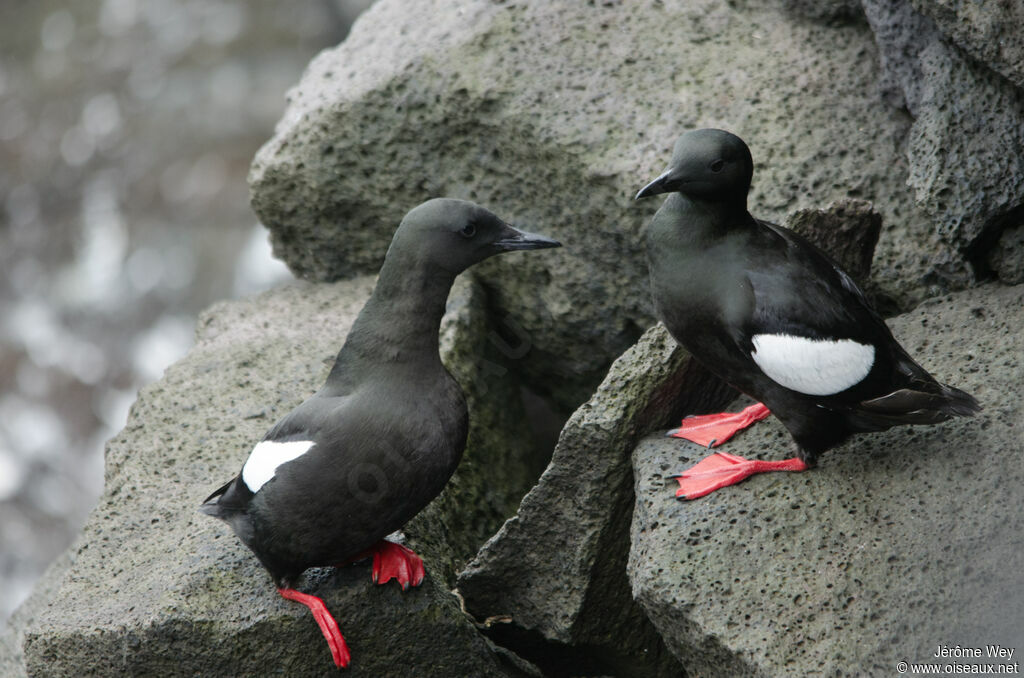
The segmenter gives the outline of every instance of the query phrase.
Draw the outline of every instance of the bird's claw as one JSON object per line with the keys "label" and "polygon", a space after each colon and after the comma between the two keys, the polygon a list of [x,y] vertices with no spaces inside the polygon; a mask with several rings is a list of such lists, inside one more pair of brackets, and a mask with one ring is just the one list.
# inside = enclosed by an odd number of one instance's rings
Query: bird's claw
{"label": "bird's claw", "polygon": [[371,548],[373,556],[372,578],[375,584],[383,585],[392,579],[396,579],[403,590],[407,590],[410,585],[419,587],[425,576],[425,569],[421,558],[410,549],[402,545],[386,540],[381,540]]}

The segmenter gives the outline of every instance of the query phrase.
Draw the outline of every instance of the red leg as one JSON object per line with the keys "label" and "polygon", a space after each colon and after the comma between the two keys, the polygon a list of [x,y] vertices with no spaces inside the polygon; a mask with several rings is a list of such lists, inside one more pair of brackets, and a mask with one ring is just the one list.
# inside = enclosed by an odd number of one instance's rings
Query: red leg
{"label": "red leg", "polygon": [[680,427],[669,432],[670,436],[686,439],[706,447],[716,447],[727,441],[737,432],[770,415],[768,408],[761,403],[755,403],[737,413],[727,413],[689,416],[683,419]]}
{"label": "red leg", "polygon": [[315,619],[328,644],[335,664],[340,668],[346,668],[350,662],[350,654],[349,650],[338,625],[320,598],[288,588],[279,588],[278,591],[283,598],[301,603],[309,608]]}
{"label": "red leg", "polygon": [[415,587],[421,584],[425,576],[425,570],[422,560],[411,549],[383,538],[369,549],[373,556],[373,563],[372,576],[374,583],[384,584],[393,578],[397,580],[404,591],[411,585]]}
{"label": "red leg", "polygon": [[689,500],[699,498],[724,487],[738,483],[750,476],[758,473],[778,471],[803,471],[809,468],[801,459],[795,458],[779,461],[748,460],[738,456],[719,452],[706,458],[676,477],[679,483],[679,488],[676,492],[676,497]]}

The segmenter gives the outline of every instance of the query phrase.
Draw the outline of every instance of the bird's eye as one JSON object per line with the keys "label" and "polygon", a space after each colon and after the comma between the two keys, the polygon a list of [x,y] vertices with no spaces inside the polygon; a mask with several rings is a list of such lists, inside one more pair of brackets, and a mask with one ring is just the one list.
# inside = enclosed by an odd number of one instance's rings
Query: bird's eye
{"label": "bird's eye", "polygon": [[468,238],[472,238],[476,233],[476,225],[473,223],[469,223],[461,229],[460,234],[464,237]]}
{"label": "bird's eye", "polygon": [[714,173],[718,173],[722,171],[724,167],[725,163],[722,159],[716,159],[709,166],[710,170]]}

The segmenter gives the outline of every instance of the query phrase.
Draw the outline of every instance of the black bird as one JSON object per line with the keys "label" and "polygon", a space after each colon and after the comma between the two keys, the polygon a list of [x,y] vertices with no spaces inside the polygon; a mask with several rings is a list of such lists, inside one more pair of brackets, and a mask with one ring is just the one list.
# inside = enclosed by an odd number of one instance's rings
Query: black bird
{"label": "black bird", "polygon": [[675,339],[708,369],[734,387],[761,402],[740,413],[687,418],[674,435],[712,446],[772,412],[792,434],[798,450],[796,458],[774,462],[744,459],[734,455],[714,454],[679,476],[678,496],[691,500],[760,472],[778,470],[801,471],[814,466],[818,455],[856,433],[883,430],[900,424],[935,424],[956,416],[971,416],[981,409],[974,397],[956,388],[939,383],[907,354],[852,279],[831,258],[791,230],[751,217],[746,204],[753,171],[751,152],[740,138],[722,130],[704,129],[684,133],[676,143],[669,168],[637,193],[636,199],[670,192],[647,229],[647,252],[653,298],[657,314]]}
{"label": "black bird", "polygon": [[303,603],[311,610],[339,667],[348,666],[350,654],[337,624],[320,599],[292,588],[307,567],[340,565],[373,555],[373,580],[380,585],[395,577],[403,588],[419,585],[424,577],[423,563],[410,549],[383,539],[410,519],[440,493],[457,466],[466,444],[468,413],[461,389],[442,364],[438,352],[438,330],[451,286],[459,272],[493,255],[508,251],[558,247],[558,241],[515,229],[487,210],[466,200],[434,199],[414,208],[401,222],[388,249],[375,289],[349,332],[323,387],[272,427],[252,450],[239,475],[208,496],[199,511],[226,521],[269,572],[283,597]]}

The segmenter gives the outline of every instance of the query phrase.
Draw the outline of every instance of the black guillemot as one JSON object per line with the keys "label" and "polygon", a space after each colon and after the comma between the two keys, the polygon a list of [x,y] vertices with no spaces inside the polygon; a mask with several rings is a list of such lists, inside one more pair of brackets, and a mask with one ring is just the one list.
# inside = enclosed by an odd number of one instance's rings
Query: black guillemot
{"label": "black guillemot", "polygon": [[199,510],[226,522],[269,572],[282,596],[308,606],[326,639],[337,667],[347,667],[351,656],[338,626],[320,598],[293,589],[299,576],[309,567],[341,565],[373,555],[372,580],[380,585],[395,577],[403,589],[420,584],[425,574],[421,559],[406,547],[384,539],[414,516],[441,492],[459,462],[466,443],[469,416],[462,391],[440,361],[438,332],[449,291],[457,275],[477,262],[503,252],[561,246],[556,240],[517,230],[482,207],[462,200],[432,199],[406,214],[394,235],[373,292],[349,332],[323,387],[274,425],[250,453],[239,474],[208,497]]}
{"label": "black guillemot", "polygon": [[793,231],[752,217],[746,207],[753,171],[752,156],[744,141],[723,130],[703,129],[684,133],[676,143],[669,168],[637,193],[636,199],[669,192],[647,230],[647,253],[655,311],[673,337],[710,371],[740,391],[760,401],[740,412],[689,417],[672,434],[711,447],[721,444],[739,430],[772,413],[785,425],[797,445],[797,457],[781,461],[750,460],[731,454],[715,453],[678,476],[678,498],[694,499],[764,471],[801,471],[814,466],[818,455],[856,433],[886,430],[900,424],[935,424],[956,416],[971,416],[981,409],[975,398],[961,390],[938,382],[905,352],[855,282],[832,259]]}

